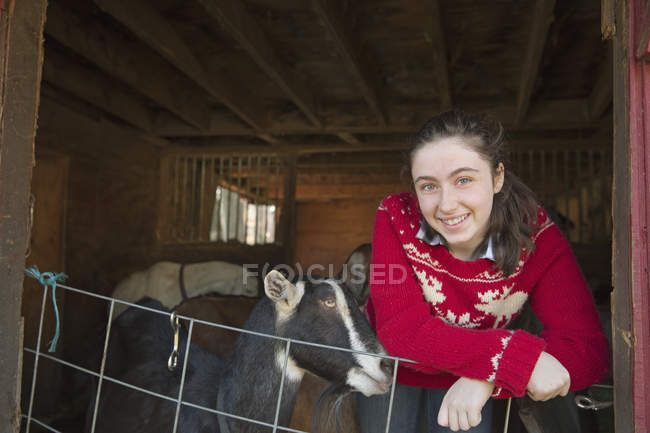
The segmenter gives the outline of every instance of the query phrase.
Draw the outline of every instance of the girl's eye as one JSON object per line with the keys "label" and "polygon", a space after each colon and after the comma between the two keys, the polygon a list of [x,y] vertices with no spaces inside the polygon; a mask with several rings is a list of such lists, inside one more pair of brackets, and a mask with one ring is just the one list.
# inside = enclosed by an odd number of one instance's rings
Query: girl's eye
{"label": "girl's eye", "polygon": [[436,187],[435,185],[431,184],[425,184],[420,188],[425,192],[430,192],[435,191]]}
{"label": "girl's eye", "polygon": [[326,307],[331,308],[335,307],[336,305],[336,301],[332,298],[328,298],[324,300],[323,299],[323,303]]}
{"label": "girl's eye", "polygon": [[471,182],[471,179],[467,177],[463,177],[458,179],[457,183],[461,185],[467,184]]}

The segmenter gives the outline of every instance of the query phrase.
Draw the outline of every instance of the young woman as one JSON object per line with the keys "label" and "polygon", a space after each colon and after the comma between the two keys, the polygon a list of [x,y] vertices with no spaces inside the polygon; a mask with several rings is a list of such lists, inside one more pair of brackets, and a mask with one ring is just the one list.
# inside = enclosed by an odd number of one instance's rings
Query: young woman
{"label": "young woman", "polygon": [[[407,158],[414,192],[390,195],[382,201],[377,212],[373,240],[373,258],[368,315],[388,353],[418,362],[399,365],[390,431],[397,433],[416,432],[420,407],[424,407],[429,432],[457,431],[490,432],[492,398],[528,395],[535,400],[546,400],[575,389],[582,389],[601,379],[609,369],[608,345],[589,290],[566,239],[535,200],[532,192],[505,166],[503,129],[500,124],[459,111],[450,111],[430,119],[415,136]],[[362,433],[384,432],[388,395],[359,400]],[[539,337],[520,330],[506,329],[527,301],[545,327]]]}

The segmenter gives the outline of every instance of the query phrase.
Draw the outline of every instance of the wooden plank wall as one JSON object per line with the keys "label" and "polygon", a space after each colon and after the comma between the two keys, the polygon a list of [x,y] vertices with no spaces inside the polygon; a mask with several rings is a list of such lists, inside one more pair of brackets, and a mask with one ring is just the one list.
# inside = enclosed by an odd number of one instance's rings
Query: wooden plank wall
{"label": "wooden plank wall", "polygon": [[336,200],[325,202],[303,202],[297,204],[296,249],[296,260],[305,268],[313,264],[320,264],[329,270],[329,264],[333,264],[334,274],[338,273],[349,254],[360,244],[371,242],[375,215],[381,197],[370,199],[352,199]]}
{"label": "wooden plank wall", "polygon": [[[110,293],[117,270],[109,265],[127,249],[142,245],[150,245],[153,241],[158,181],[157,174],[158,148],[134,131],[103,118],[90,118],[77,107],[64,105],[45,94],[39,115],[39,127],[36,144],[37,158],[42,152],[70,157],[65,234],[65,256],[66,269],[41,269],[58,272],[65,271],[70,276],[67,285],[103,294]],[[85,349],[82,344],[89,329],[100,322],[106,311],[105,304],[83,296],[66,293],[64,314],[62,341],[65,345],[65,358],[74,362],[84,356]]]}
{"label": "wooden plank wall", "polygon": [[[33,198],[32,214],[33,216],[29,252],[26,262],[26,267],[38,266],[39,270],[59,272],[65,268],[65,218],[68,184],[68,172],[69,158],[39,152],[33,172],[30,202]],[[39,361],[38,372],[38,381],[33,406],[33,416],[40,420],[46,419],[58,412],[57,403],[63,384],[63,367],[43,359]],[[21,311],[24,321],[24,347],[32,349],[36,348],[43,293],[43,287],[37,279],[26,278],[23,285],[23,299]],[[49,295],[46,304],[43,319],[41,350],[47,350],[49,341],[55,334],[56,319],[52,303],[52,299]],[[22,390],[30,390],[33,378],[34,355],[25,351],[23,355],[23,367]],[[60,311],[65,311],[65,291],[58,289],[56,293],[57,304]],[[22,407],[27,409],[31,392],[22,392]],[[59,342],[53,355],[58,356],[63,355],[64,342]]]}

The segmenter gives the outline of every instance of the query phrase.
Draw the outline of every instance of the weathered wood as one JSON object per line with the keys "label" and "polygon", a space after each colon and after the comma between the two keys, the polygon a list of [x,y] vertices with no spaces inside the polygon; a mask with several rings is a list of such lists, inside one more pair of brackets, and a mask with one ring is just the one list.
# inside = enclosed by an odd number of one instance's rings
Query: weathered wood
{"label": "weathered wood", "polygon": [[117,85],[110,78],[96,70],[83,66],[53,50],[47,50],[43,68],[43,80],[51,85],[62,89],[69,93],[134,126],[147,132],[151,132],[153,116],[150,108],[143,99],[128,91],[122,85]]}
{"label": "weathered wood", "polygon": [[647,1],[643,4],[637,2],[636,7],[635,18],[636,22],[635,25],[634,50],[636,58],[639,59],[650,60],[650,5]]}
{"label": "weathered wood", "polygon": [[434,63],[434,74],[438,87],[438,92],[440,99],[440,110],[445,111],[451,108],[453,103],[452,93],[452,89],[447,58],[447,47],[444,29],[444,22],[441,15],[439,0],[431,0],[429,4],[431,15],[431,28],[430,26],[432,50]]}
{"label": "weathered wood", "polygon": [[346,143],[353,145],[358,145],[362,144],[360,140],[352,134],[343,132],[342,133],[338,133],[337,136]]}
{"label": "weathered wood", "polygon": [[215,18],[237,41],[249,54],[253,59],[278,85],[300,109],[315,127],[321,127],[322,123],[316,114],[316,106],[312,92],[303,84],[301,79],[279,58],[269,39],[254,18],[248,14],[240,0],[199,0],[209,14]]}
{"label": "weathered wood", "polygon": [[[208,129],[210,111],[208,103],[203,95],[191,86],[189,81],[163,59],[152,55],[150,51],[126,41],[118,34],[97,23],[69,11],[56,1],[48,9],[48,18],[45,32],[70,49],[94,63],[105,72],[119,79],[175,114],[187,122],[201,129]],[[177,83],[174,87],[168,83]]]}
{"label": "weathered wood", "polygon": [[136,167],[153,167],[157,165],[158,150],[166,141],[156,137],[152,137],[138,130],[125,125],[118,124],[106,118],[90,118],[44,95],[39,116],[39,132],[38,136],[39,146],[67,154],[98,161],[107,164],[112,163],[123,164]]}
{"label": "weathered wood", "polygon": [[610,105],[612,101],[613,87],[613,75],[612,52],[612,46],[609,44],[605,46],[606,54],[598,69],[598,73],[594,87],[588,99],[588,115],[590,120],[595,120],[601,117]]}
{"label": "weathered wood", "polygon": [[[274,153],[278,154],[295,153],[302,155],[333,153],[393,153],[402,152],[408,149],[409,142],[407,136],[402,139],[395,138],[391,140],[379,136],[373,140],[373,144],[355,143],[345,144],[321,144],[310,142],[302,144],[286,144],[272,147],[243,142],[237,145],[198,143],[194,143],[190,140],[175,140],[175,144],[170,145],[164,152],[173,153],[182,152],[188,154],[212,153],[225,155],[229,154],[252,153]],[[525,138],[514,138],[509,141],[514,150],[533,148],[540,150],[572,148],[577,149],[601,148],[611,145],[611,141],[604,138],[595,138],[588,142],[581,139],[561,139],[553,138],[545,139]]]}
{"label": "weathered wood", "polygon": [[95,0],[96,4],[106,12],[126,26],[148,45],[189,77],[204,90],[222,102],[251,126],[257,128],[265,126],[264,115],[256,101],[246,88],[219,75],[217,71],[207,71],[172,27],[156,10],[145,2],[136,2],[124,0]]}
{"label": "weathered wood", "polygon": [[517,100],[517,108],[515,120],[515,124],[522,124],[527,114],[533,92],[538,75],[541,61],[548,36],[548,32],[553,19],[553,12],[555,5],[555,0],[536,0],[534,9],[531,15],[532,25],[525,54],[520,81]]}
{"label": "weathered wood", "polygon": [[376,198],[380,199],[391,193],[403,192],[408,190],[408,185],[397,182],[388,184],[358,185],[353,184],[339,185],[310,185],[298,184],[296,191],[296,201],[300,202],[309,201],[316,201],[340,199]]}
{"label": "weathered wood", "polygon": [[281,241],[285,251],[285,263],[289,264],[293,264],[295,259],[296,237],[296,229],[295,225],[296,219],[297,179],[297,155],[290,155],[285,158],[286,166],[284,169],[284,182],[283,191],[282,210],[280,223],[281,227]]}
{"label": "weathered wood", "polygon": [[312,0],[313,7],[323,22],[328,33],[332,37],[337,49],[348,69],[356,79],[364,98],[382,125],[387,124],[387,115],[380,91],[379,79],[374,71],[377,69],[371,67],[364,57],[356,39],[349,30],[346,24],[345,14],[338,0]]}
{"label": "weathered wood", "polygon": [[46,4],[45,0],[29,2],[11,0],[0,5],[0,78],[0,279],[2,283],[0,294],[0,345],[3,349],[0,353],[0,385],[3,391],[0,395],[0,431],[18,433],[20,426],[20,395],[22,347],[22,325],[20,314],[26,250],[29,236],[28,217],[28,205],[34,155],[34,141],[38,108],[43,55],[42,38]]}
{"label": "weathered wood", "polygon": [[[631,199],[630,216],[631,302],[634,343],[633,364],[633,388],[634,422],[635,431],[650,431],[650,347],[650,238],[648,232],[650,220],[650,60],[650,5],[647,0],[631,0],[629,4],[631,40],[628,46],[630,54],[637,47],[635,56],[629,55],[629,103],[630,193]],[[645,46],[640,54],[639,43]]]}
{"label": "weathered wood", "polygon": [[[371,242],[374,221],[379,201],[375,198],[357,197],[353,199],[322,203],[313,202],[305,203],[298,203],[296,227],[297,233],[296,261],[302,264],[304,269],[313,264],[320,264],[325,268],[322,273],[336,275],[342,268],[345,258],[357,247],[361,244]],[[306,431],[311,431],[311,426],[306,426]],[[330,240],[337,239],[336,243]]]}
{"label": "weathered wood", "polygon": [[601,37],[605,40],[609,40],[613,38],[616,32],[616,23],[614,10],[615,8],[615,0],[601,0]]}
{"label": "weathered wood", "polygon": [[[155,131],[156,135],[168,137],[217,136],[257,136],[261,138],[261,134],[278,135],[337,135],[341,133],[360,134],[376,134],[413,133],[432,115],[431,106],[437,106],[434,101],[424,104],[395,104],[391,106],[391,124],[383,126],[374,122],[375,117],[369,115],[368,110],[358,106],[332,105],[326,107],[322,117],[325,124],[324,128],[315,128],[294,115],[289,118],[271,117],[271,124],[267,129],[253,130],[223,119],[213,119],[209,130],[198,130],[168,118],[156,122]],[[514,104],[496,102],[488,104],[482,103],[465,103],[462,109],[471,112],[487,114],[501,121],[508,131],[563,130],[593,128],[599,125],[587,118],[587,98],[541,101],[531,108],[524,125],[515,125],[516,108]]]}
{"label": "weathered wood", "polygon": [[[50,154],[36,149],[36,163],[34,169],[31,189],[34,200],[30,247],[30,253],[26,261],[26,267],[36,266],[43,271],[66,272],[65,263],[65,235],[69,158]],[[40,420],[49,418],[57,412],[57,407],[63,388],[63,374],[62,367],[53,363],[39,363],[37,385],[34,401],[34,416]],[[43,293],[43,287],[38,280],[29,278],[24,281],[21,313],[25,321],[24,346],[35,350],[36,348]],[[54,335],[56,323],[52,302],[48,299],[44,316],[42,332],[41,350],[47,350],[47,341]],[[23,407],[28,407],[29,393],[33,373],[34,359],[31,354],[24,357],[23,372]],[[65,315],[65,291],[56,290],[57,303],[61,317]],[[63,356],[66,341],[59,341],[56,348],[55,356]]]}
{"label": "weathered wood", "polygon": [[628,0],[616,0],[617,26],[613,49],[613,68],[621,72],[614,75],[613,91],[614,103],[613,184],[612,194],[616,204],[613,208],[612,261],[612,279],[613,291],[611,296],[612,320],[612,342],[614,386],[614,407],[615,427],[616,433],[631,433],[635,432],[634,423],[635,407],[633,403],[634,376],[633,372],[634,346],[631,276],[631,238],[630,215],[631,204],[630,185],[630,155],[629,142],[630,132],[629,101],[629,52],[630,30]]}

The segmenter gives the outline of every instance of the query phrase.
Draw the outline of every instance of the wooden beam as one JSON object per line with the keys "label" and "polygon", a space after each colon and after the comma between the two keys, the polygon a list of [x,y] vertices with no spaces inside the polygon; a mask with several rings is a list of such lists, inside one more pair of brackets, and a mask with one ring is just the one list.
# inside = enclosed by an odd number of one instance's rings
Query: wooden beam
{"label": "wooden beam", "polygon": [[[431,108],[437,104],[433,101],[429,103],[393,105],[391,109],[395,121],[388,125],[382,126],[374,123],[374,116],[368,117],[368,109],[343,105],[331,105],[324,113],[323,119],[326,126],[320,129],[297,119],[272,118],[273,122],[268,129],[256,131],[226,120],[214,119],[209,130],[200,131],[187,125],[183,125],[166,116],[164,122],[160,119],[156,121],[155,135],[173,137],[226,136],[255,136],[260,134],[281,135],[328,135],[337,136],[342,133],[353,134],[388,134],[403,133],[412,134],[432,115]],[[534,130],[563,130],[596,128],[598,123],[589,120],[586,108],[588,101],[585,97],[574,99],[540,101],[531,108],[525,125],[516,125],[514,122],[516,111],[514,104],[487,103],[477,103],[467,102],[463,105],[468,112],[484,113],[502,122],[507,131]]]}
{"label": "wooden beam", "polygon": [[533,21],[523,62],[517,101],[517,108],[515,120],[515,124],[522,124],[527,114],[533,92],[539,71],[540,65],[547,39],[550,26],[554,18],[553,13],[555,5],[555,0],[536,0],[534,10],[531,16]]}
{"label": "wooden beam", "polygon": [[594,87],[589,97],[587,110],[589,119],[596,120],[602,116],[612,102],[613,90],[613,70],[614,66],[612,62],[612,47],[609,43],[606,47],[606,54],[599,68]]}
{"label": "wooden beam", "polygon": [[43,80],[51,85],[61,89],[144,131],[151,132],[152,128],[152,121],[154,116],[146,102],[112,81],[109,77],[95,70],[76,62],[54,50],[47,49],[43,70]]}
{"label": "wooden beam", "polygon": [[[300,155],[323,154],[331,154],[335,153],[342,154],[359,153],[376,154],[407,151],[409,143],[406,139],[384,140],[379,139],[373,144],[320,144],[316,141],[302,144],[291,144],[285,143],[275,146],[261,145],[240,140],[236,143],[218,143],[224,140],[218,140],[212,145],[209,139],[197,142],[192,139],[176,139],[165,150],[169,153],[176,153],[181,152],[188,155],[224,154],[258,153],[275,153],[279,154],[296,153]],[[526,151],[530,149],[541,150],[591,150],[605,148],[611,146],[611,139],[606,136],[592,137],[588,139],[564,138],[523,138],[514,136],[508,140],[513,152]]]}
{"label": "wooden beam", "polygon": [[338,0],[311,0],[314,8],[324,24],[327,31],[332,38],[345,64],[356,79],[363,96],[376,116],[382,126],[387,124],[387,116],[380,92],[379,77],[373,72],[377,68],[372,68],[364,57],[356,39],[348,29],[346,24],[345,15]]}
{"label": "wooden beam", "polygon": [[302,81],[277,55],[276,51],[271,44],[268,37],[256,21],[246,10],[241,0],[199,0],[208,13],[218,21],[238,42],[241,46],[266,73],[271,77],[282,90],[296,105],[315,127],[321,127],[322,123],[316,113],[316,106],[312,92],[305,86]]}
{"label": "wooden beam", "polygon": [[42,38],[46,6],[46,0],[34,1],[9,0],[0,4],[0,235],[0,276],[2,283],[0,294],[0,372],[0,385],[3,391],[0,395],[0,431],[18,433],[21,425],[21,400],[20,396],[23,346],[23,324],[21,313],[25,260],[30,232],[28,225],[30,187],[34,160],[34,150],[43,54]]}
{"label": "wooden beam", "polygon": [[379,184],[365,185],[361,184],[341,185],[305,185],[298,184],[296,188],[295,200],[300,202],[305,201],[318,201],[340,199],[358,199],[362,196],[364,199],[373,198],[381,198],[391,193],[395,193],[407,191],[410,186],[399,183],[390,183],[388,184]]}
{"label": "wooden beam", "polygon": [[254,128],[261,128],[265,126],[265,117],[260,104],[256,101],[251,93],[238,83],[233,82],[213,71],[206,71],[190,49],[165,18],[145,2],[125,0],[94,0],[97,5],[123,24],[148,45],[180,70],[203,89],[219,100],[247,123]]}
{"label": "wooden beam", "polygon": [[349,133],[343,132],[336,134],[340,139],[349,144],[357,146],[361,144],[361,142],[358,138],[353,135]]}
{"label": "wooden beam", "polygon": [[166,144],[165,140],[151,136],[127,125],[117,123],[105,117],[93,118],[88,116],[83,112],[52,98],[44,86],[39,114],[39,127],[37,140],[39,149],[56,151],[63,154],[74,155],[79,158],[110,164],[123,165],[153,169],[157,168],[160,151]]}
{"label": "wooden beam", "polygon": [[135,44],[125,42],[119,35],[99,24],[69,11],[58,2],[54,2],[48,6],[48,16],[45,32],[59,42],[92,62],[105,72],[115,77],[175,114],[190,124],[201,129],[207,129],[210,118],[210,107],[202,94],[182,85],[170,85],[171,82],[179,84],[187,80],[163,59],[151,55],[151,51],[142,48]]}
{"label": "wooden beam", "polygon": [[290,264],[294,263],[296,243],[296,194],[297,164],[298,156],[294,154],[286,156],[286,167],[284,167],[284,179],[283,196],[280,226],[281,230],[281,242],[285,249],[285,263]]}
{"label": "wooden beam", "polygon": [[430,29],[432,38],[431,39],[434,67],[434,75],[436,79],[440,101],[440,110],[445,111],[450,109],[453,103],[452,96],[452,89],[449,74],[447,56],[447,49],[444,28],[444,22],[441,15],[439,0],[430,0],[431,25]]}

